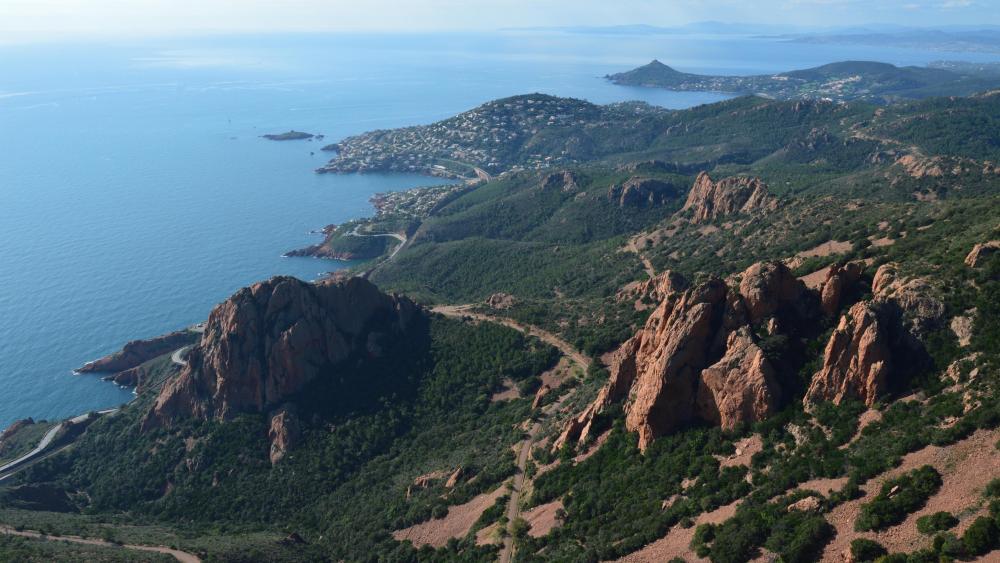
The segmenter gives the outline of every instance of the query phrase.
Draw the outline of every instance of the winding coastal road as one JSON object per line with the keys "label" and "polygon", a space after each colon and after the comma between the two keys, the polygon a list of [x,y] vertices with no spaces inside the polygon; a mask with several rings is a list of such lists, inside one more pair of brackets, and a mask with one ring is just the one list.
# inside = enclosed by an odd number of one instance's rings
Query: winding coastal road
{"label": "winding coastal road", "polygon": [[48,447],[58,432],[62,428],[62,424],[57,424],[46,433],[35,448],[29,452],[10,462],[0,467],[0,479],[5,477],[4,473],[29,460],[39,454]]}

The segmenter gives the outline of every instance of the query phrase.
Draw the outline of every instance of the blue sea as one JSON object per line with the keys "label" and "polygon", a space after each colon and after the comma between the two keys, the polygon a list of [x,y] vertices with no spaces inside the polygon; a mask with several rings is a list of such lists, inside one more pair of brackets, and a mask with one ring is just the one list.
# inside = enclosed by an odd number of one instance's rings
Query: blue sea
{"label": "blue sea", "polygon": [[848,59],[875,59],[900,64],[922,64],[939,58],[984,60],[982,56],[908,50],[792,44],[747,37],[589,35],[542,31],[427,35],[316,35],[162,39],[112,44],[0,46],[0,428],[21,417],[60,418],[129,401],[132,394],[92,375],[72,375],[72,369],[117,349],[130,339],[150,337],[204,320],[212,307],[242,286],[283,273],[310,280],[344,265],[305,258],[281,258],[283,252],[316,242],[315,228],[369,214],[372,193],[440,183],[435,179],[409,175],[318,175],[312,172],[330,156],[320,151],[321,142],[270,142],[259,136],[294,129],[326,135],[325,143],[367,130],[433,122],[498,97],[535,92],[582,98],[601,103],[637,99],[676,109],[725,99],[725,94],[671,92],[613,86],[600,77],[658,59],[685,71],[719,73],[771,72]]}

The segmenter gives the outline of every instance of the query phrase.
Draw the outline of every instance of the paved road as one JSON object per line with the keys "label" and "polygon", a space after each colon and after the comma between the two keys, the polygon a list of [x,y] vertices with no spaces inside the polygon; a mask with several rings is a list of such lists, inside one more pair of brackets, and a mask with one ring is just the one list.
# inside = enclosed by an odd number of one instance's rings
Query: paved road
{"label": "paved road", "polygon": [[51,540],[112,548],[117,548],[159,553],[173,556],[178,561],[182,563],[201,563],[200,558],[193,554],[163,546],[151,546],[128,544],[117,544],[102,540],[72,536],[60,536],[46,535],[36,531],[24,530],[18,530],[5,526],[0,526],[0,533],[30,538]]}
{"label": "paved road", "polygon": [[[6,464],[0,467],[0,481],[4,480],[16,473],[20,469],[16,469],[43,453],[48,448],[58,432],[66,426],[67,422],[62,422],[55,426],[46,433],[33,450]],[[85,413],[77,416],[69,420],[68,423],[76,424],[85,421],[90,415],[90,413]],[[95,414],[100,415],[104,415],[113,413],[119,410],[116,408],[99,411]]]}
{"label": "paved road", "polygon": [[34,457],[47,448],[64,424],[60,423],[51,428],[43,437],[35,448],[29,452],[10,462],[0,467],[0,474],[2,474]]}
{"label": "paved road", "polygon": [[188,365],[184,357],[189,350],[194,346],[192,345],[187,345],[173,352],[171,356],[171,361],[175,364],[184,367]]}
{"label": "paved road", "polygon": [[378,236],[395,238],[399,242],[386,259],[377,262],[361,274],[361,277],[367,278],[380,266],[394,259],[395,256],[406,246],[408,239],[405,235],[397,233],[389,233],[367,234],[368,235],[359,234],[355,231],[349,234],[349,236]]}

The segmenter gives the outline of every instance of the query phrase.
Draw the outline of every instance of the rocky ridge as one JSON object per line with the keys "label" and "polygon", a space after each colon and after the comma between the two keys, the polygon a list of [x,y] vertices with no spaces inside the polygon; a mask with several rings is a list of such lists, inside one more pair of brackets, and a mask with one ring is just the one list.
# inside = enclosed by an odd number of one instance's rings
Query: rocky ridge
{"label": "rocky ridge", "polygon": [[807,407],[826,401],[860,400],[870,406],[892,389],[896,375],[917,373],[926,354],[920,339],[943,319],[944,309],[925,280],[900,278],[893,263],[881,266],[874,276],[873,299],[851,303],[847,297],[862,294],[862,263],[834,265],[820,289],[810,290],[780,261],[756,263],[728,283],[716,278],[687,289],[671,275],[659,280],[663,287],[651,292],[662,300],[641,329],[610,356],[610,378],[593,403],[566,423],[553,448],[587,440],[596,417],[615,402],[624,401],[626,429],[638,434],[639,449],[646,450],[655,438],[698,420],[730,429],[767,418],[781,408],[794,384],[794,374],[784,374],[765,352],[763,338],[791,341],[809,333],[823,315],[835,315],[850,304],[825,346],[821,368],[813,375],[803,399]]}
{"label": "rocky ridge", "polygon": [[645,450],[654,439],[694,420],[710,421],[727,428],[765,418],[779,408],[782,392],[773,367],[758,344],[754,326],[769,318],[793,319],[803,315],[797,308],[805,288],[782,263],[771,262],[754,265],[742,274],[738,288],[732,288],[720,279],[714,278],[686,290],[661,289],[664,298],[641,330],[614,353],[610,365],[611,377],[592,405],[569,422],[554,446],[586,439],[595,416],[615,402],[625,399],[626,428],[639,434],[639,448]]}

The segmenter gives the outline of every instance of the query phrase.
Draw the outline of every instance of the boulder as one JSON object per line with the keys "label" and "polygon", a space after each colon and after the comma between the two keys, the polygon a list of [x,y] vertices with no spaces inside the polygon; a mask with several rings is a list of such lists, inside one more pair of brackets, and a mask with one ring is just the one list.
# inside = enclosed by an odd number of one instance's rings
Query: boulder
{"label": "boulder", "polygon": [[516,298],[509,294],[500,292],[499,293],[495,293],[486,299],[486,305],[495,310],[507,310],[514,306],[517,302]]}
{"label": "boulder", "polygon": [[751,323],[755,323],[773,315],[783,306],[797,303],[805,290],[805,285],[781,262],[772,261],[755,264],[742,273],[739,291]]}

